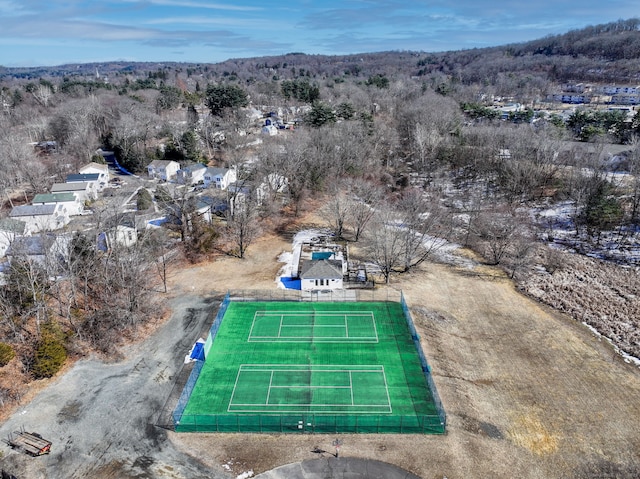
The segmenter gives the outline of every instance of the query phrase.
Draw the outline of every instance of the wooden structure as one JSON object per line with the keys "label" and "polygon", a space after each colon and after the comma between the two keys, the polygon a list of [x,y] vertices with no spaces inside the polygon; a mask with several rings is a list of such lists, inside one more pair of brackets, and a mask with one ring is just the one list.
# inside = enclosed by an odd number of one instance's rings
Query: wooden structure
{"label": "wooden structure", "polygon": [[30,433],[22,430],[11,433],[8,438],[7,443],[12,448],[20,450],[32,456],[39,456],[50,453],[52,442],[44,439],[38,433],[32,432]]}

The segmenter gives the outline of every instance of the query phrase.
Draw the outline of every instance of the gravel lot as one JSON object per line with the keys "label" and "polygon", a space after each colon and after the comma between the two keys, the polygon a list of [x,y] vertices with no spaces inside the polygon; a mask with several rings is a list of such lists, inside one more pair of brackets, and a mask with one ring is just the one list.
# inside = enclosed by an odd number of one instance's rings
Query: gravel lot
{"label": "gravel lot", "polygon": [[4,437],[23,426],[28,431],[35,431],[53,442],[52,453],[47,456],[32,458],[3,446],[1,450],[6,454],[0,467],[21,479],[60,478],[229,478],[219,467],[217,471],[205,467],[195,459],[178,451],[168,439],[166,430],[154,426],[158,414],[171,389],[176,372],[181,368],[184,356],[206,326],[207,319],[220,300],[212,297],[191,297],[181,296],[172,300],[173,315],[144,342],[125,350],[126,359],[118,362],[106,363],[95,358],[78,362],[65,374],[39,394],[31,403],[19,408],[14,416],[0,427],[0,436]]}

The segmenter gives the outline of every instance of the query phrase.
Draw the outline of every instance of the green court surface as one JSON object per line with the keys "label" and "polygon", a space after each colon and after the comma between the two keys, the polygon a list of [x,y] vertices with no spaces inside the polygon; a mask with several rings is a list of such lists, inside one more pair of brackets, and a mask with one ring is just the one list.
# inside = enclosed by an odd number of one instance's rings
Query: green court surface
{"label": "green court surface", "polygon": [[276,302],[230,302],[184,410],[176,426],[177,431],[260,432],[392,432],[439,433],[444,432],[411,335],[400,304],[392,302],[342,302],[338,303]]}

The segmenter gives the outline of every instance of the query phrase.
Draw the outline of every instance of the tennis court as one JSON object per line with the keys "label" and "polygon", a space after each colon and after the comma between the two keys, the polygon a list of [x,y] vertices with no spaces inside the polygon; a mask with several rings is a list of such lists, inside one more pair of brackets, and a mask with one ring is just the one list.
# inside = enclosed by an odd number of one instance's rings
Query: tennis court
{"label": "tennis court", "polygon": [[444,429],[435,406],[416,347],[399,302],[351,302],[329,303],[285,302],[230,302],[216,332],[214,340],[205,345],[205,358],[187,402],[175,425],[177,431],[266,432],[399,432],[442,433]]}

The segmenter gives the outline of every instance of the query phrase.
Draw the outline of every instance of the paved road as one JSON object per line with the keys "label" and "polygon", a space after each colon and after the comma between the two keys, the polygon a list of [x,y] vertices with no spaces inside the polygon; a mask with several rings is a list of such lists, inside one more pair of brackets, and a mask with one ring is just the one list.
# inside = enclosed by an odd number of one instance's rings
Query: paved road
{"label": "paved road", "polygon": [[256,479],[380,479],[420,479],[418,476],[390,464],[373,460],[354,458],[341,458],[328,458],[309,460],[280,467],[256,476]]}

